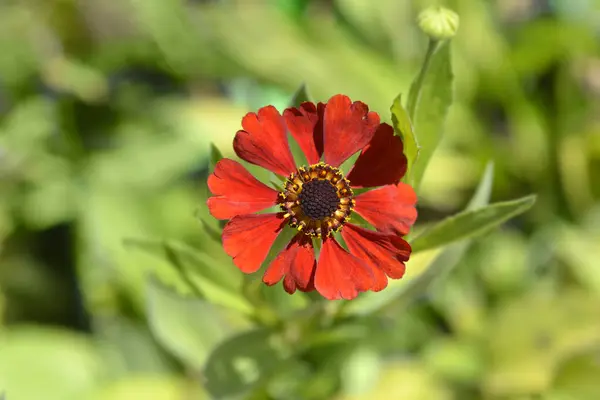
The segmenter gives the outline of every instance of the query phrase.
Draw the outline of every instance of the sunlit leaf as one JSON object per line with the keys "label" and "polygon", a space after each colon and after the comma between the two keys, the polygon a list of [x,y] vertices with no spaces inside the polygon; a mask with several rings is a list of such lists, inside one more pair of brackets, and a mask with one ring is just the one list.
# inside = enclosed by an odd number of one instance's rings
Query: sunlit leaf
{"label": "sunlit leaf", "polygon": [[411,245],[413,252],[422,251],[439,247],[464,239],[477,237],[487,232],[515,216],[527,211],[535,202],[536,198],[535,194],[518,199],[509,201],[495,203],[485,207],[474,210],[468,210],[455,215],[444,220],[427,230],[417,237],[412,240]]}
{"label": "sunlit leaf", "polygon": [[450,43],[447,41],[431,44],[421,71],[411,86],[408,98],[407,111],[418,139],[418,143],[420,147],[419,160],[413,167],[413,178],[414,186],[418,188],[428,163],[440,141],[444,123],[448,109],[453,99],[453,76],[450,55]]}
{"label": "sunlit leaf", "polygon": [[411,177],[412,167],[418,157],[420,148],[409,117],[407,112],[403,107],[401,101],[401,95],[399,94],[394,101],[390,109],[392,118],[392,123],[396,134],[402,138],[404,146],[404,153],[407,158],[407,171],[404,180],[411,184]]}
{"label": "sunlit leaf", "polygon": [[147,287],[147,315],[152,332],[161,344],[189,366],[199,369],[203,366],[215,346],[248,325],[241,319],[236,319],[225,310],[202,299],[183,297],[158,283],[155,279],[149,279]]}

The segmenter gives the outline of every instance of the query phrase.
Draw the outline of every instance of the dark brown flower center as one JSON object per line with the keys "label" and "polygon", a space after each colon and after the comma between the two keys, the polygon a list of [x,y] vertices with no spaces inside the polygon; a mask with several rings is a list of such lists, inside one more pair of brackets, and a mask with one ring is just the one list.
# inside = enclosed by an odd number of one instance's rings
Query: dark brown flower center
{"label": "dark brown flower center", "polygon": [[285,182],[283,191],[279,193],[279,204],[290,226],[295,227],[309,236],[329,236],[332,232],[339,231],[350,218],[355,203],[349,181],[345,178],[339,169],[323,163],[299,168],[297,172],[290,175]]}
{"label": "dark brown flower center", "polygon": [[303,185],[302,191],[299,195],[300,205],[306,216],[313,219],[320,219],[331,216],[337,209],[340,202],[337,193],[337,189],[327,180],[313,180]]}

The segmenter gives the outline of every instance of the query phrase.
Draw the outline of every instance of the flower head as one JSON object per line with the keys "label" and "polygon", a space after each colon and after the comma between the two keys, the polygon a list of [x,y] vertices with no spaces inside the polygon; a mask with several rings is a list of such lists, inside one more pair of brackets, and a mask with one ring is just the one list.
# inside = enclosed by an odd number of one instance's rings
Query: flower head
{"label": "flower head", "polygon": [[[389,278],[398,279],[402,277],[411,251],[410,245],[403,239],[416,219],[416,195],[410,186],[399,181],[407,170],[401,137],[395,136],[391,126],[381,122],[378,115],[361,102],[353,102],[345,95],[334,95],[326,104],[305,102],[296,108],[288,108],[281,114],[272,106],[263,107],[256,113],[248,113],[242,120],[243,129],[237,132],[233,144],[236,154],[244,161],[257,165],[283,177],[285,181],[280,191],[255,179],[240,163],[226,158],[219,161],[207,182],[213,195],[207,201],[210,212],[215,218],[228,220],[222,235],[224,249],[243,273],[254,273],[260,269],[276,239],[283,229],[295,228],[298,232],[266,269],[262,281],[271,286],[283,279],[284,289],[289,293],[317,290],[326,299],[351,299],[366,290],[378,291],[386,288]],[[297,166],[289,146],[288,135],[297,142],[306,159],[306,165]],[[357,152],[359,156],[347,175],[340,170],[341,164]],[[374,230],[350,223],[355,212],[372,225]],[[279,207],[279,212],[255,214],[275,205]],[[322,242],[317,260],[314,243]],[[347,246],[347,250],[338,243],[336,236],[341,237]]]}

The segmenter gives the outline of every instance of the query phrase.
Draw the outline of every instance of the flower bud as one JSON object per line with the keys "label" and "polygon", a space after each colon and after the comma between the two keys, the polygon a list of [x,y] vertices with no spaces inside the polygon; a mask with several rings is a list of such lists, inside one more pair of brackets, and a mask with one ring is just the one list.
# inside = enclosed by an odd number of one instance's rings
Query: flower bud
{"label": "flower bud", "polygon": [[418,17],[418,23],[421,29],[433,40],[440,40],[452,38],[457,32],[459,25],[459,16],[452,10],[439,6],[432,6],[422,11]]}

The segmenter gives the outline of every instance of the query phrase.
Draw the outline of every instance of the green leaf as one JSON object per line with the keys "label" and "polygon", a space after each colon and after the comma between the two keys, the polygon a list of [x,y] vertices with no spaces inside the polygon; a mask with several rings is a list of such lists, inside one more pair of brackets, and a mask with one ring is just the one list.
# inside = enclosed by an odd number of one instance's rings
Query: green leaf
{"label": "green leaf", "polygon": [[240,319],[236,320],[223,309],[202,299],[184,297],[158,283],[155,278],[148,279],[147,292],[147,316],[152,333],[163,346],[188,365],[198,369],[202,368],[214,347],[228,337],[247,326],[246,322]]}
{"label": "green leaf", "polygon": [[92,340],[91,336],[76,334],[70,331],[30,326],[15,326],[2,331],[0,335],[0,396],[5,391],[9,399],[63,399],[68,400],[85,399],[105,375],[109,372],[102,354],[106,348]]}
{"label": "green leaf", "polygon": [[216,165],[220,160],[224,158],[222,153],[214,143],[210,143],[210,159],[209,170],[211,174],[213,172]]}
{"label": "green leaf", "polygon": [[285,364],[282,356],[273,343],[272,331],[266,329],[256,329],[238,335],[229,339],[218,346],[210,356],[204,370],[204,376],[206,380],[205,386],[214,399],[223,399],[243,395],[257,384],[278,371]]}
{"label": "green leaf", "polygon": [[412,182],[411,177],[412,167],[418,157],[420,149],[416,136],[414,132],[410,118],[407,112],[403,107],[401,101],[401,94],[399,94],[394,101],[390,109],[392,118],[392,123],[396,134],[402,138],[404,146],[404,153],[407,158],[407,171],[404,180],[411,184]]}
{"label": "green leaf", "polygon": [[413,186],[418,189],[421,180],[428,163],[439,143],[442,135],[443,126],[448,109],[452,102],[453,76],[451,65],[450,48],[450,42],[435,42],[431,41],[428,50],[424,64],[419,74],[411,86],[408,98],[407,111],[420,145],[419,160],[413,167]]}
{"label": "green leaf", "polygon": [[[347,303],[343,310],[344,314],[359,315],[368,315],[385,307],[394,307],[400,310],[420,295],[424,293],[431,284],[440,277],[447,275],[460,261],[468,248],[471,240],[467,239],[451,245],[442,251],[434,250],[413,255],[407,264],[407,274],[402,280],[390,280],[387,288],[383,291],[378,293],[368,292],[361,294],[359,298]],[[494,167],[490,161],[485,170],[482,179],[471,201],[469,206],[473,208],[481,207],[488,203],[491,193]]]}
{"label": "green leaf", "polygon": [[301,103],[306,102],[312,102],[311,97],[309,94],[305,83],[303,83],[294,94],[291,100],[290,105],[292,107],[297,107],[301,105]]}
{"label": "green leaf", "polygon": [[224,306],[245,314],[253,314],[253,309],[249,303],[240,293],[241,281],[242,277],[236,269],[219,262],[214,258],[195,250],[184,244],[172,240],[168,241],[147,239],[128,238],[124,240],[124,244],[132,248],[140,249],[166,260],[176,269],[180,277],[195,294],[216,304]]}
{"label": "green leaf", "polygon": [[535,194],[518,199],[509,201],[495,203],[483,208],[465,211],[444,220],[427,230],[417,237],[411,242],[411,246],[414,252],[422,251],[435,248],[442,247],[448,244],[465,239],[479,236],[487,232],[515,216],[520,214],[532,207],[536,200]]}

